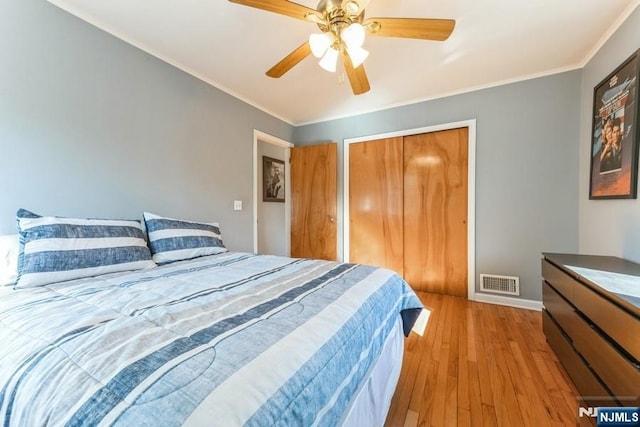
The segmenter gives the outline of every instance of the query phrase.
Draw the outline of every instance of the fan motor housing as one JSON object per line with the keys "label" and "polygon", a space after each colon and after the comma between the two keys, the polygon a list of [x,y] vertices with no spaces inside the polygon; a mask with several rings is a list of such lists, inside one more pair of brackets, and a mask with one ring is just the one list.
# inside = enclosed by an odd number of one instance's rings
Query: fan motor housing
{"label": "fan motor housing", "polygon": [[361,23],[364,18],[364,11],[357,16],[350,16],[346,10],[342,8],[342,2],[337,0],[321,0],[318,4],[317,11],[323,15],[328,25],[321,23],[316,24],[322,32],[333,31],[338,35],[342,29],[353,23]]}
{"label": "fan motor housing", "polygon": [[320,0],[316,9],[319,12],[323,14],[333,10],[336,9],[341,9],[342,3],[341,1],[337,0]]}

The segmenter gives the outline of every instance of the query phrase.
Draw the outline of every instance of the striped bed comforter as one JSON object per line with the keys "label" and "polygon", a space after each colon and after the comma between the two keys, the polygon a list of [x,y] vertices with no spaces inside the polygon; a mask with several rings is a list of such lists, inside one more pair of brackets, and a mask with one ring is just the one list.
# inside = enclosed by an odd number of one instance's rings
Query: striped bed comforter
{"label": "striped bed comforter", "polygon": [[422,306],[405,281],[388,270],[359,265],[238,253],[226,253],[151,269],[62,282],[33,289],[0,291],[0,423],[6,426],[79,425],[169,426],[184,425],[234,426],[238,425],[337,426],[355,391],[366,376],[400,313],[415,315]]}

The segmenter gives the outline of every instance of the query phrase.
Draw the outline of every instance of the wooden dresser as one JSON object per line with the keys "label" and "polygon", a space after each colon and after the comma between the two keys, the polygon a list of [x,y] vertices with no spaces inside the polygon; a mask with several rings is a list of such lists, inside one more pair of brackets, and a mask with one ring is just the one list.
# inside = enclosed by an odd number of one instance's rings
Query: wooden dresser
{"label": "wooden dresser", "polygon": [[543,291],[543,327],[547,340],[578,389],[580,405],[586,407],[613,406],[640,406],[640,265],[615,257],[544,253],[542,261]]}

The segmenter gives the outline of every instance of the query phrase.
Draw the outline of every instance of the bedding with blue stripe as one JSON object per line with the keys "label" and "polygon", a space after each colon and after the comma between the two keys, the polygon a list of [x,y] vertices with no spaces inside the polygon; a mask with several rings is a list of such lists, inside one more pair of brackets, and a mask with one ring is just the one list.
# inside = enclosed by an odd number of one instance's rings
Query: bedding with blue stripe
{"label": "bedding with blue stripe", "polygon": [[41,216],[21,208],[16,215],[21,247],[18,259],[18,278],[16,286],[22,288],[39,286],[45,284],[115,272],[152,268],[157,266],[152,260],[150,251],[146,243],[140,222],[135,220],[90,219]]}
{"label": "bedding with blue stripe", "polygon": [[234,426],[338,426],[353,396],[369,372],[392,329],[405,317],[404,333],[408,334],[412,321],[423,306],[404,280],[389,270],[354,264],[229,252],[147,269],[48,284],[37,288],[1,290],[0,300],[0,423],[6,426],[69,425],[175,426],[180,425]]}

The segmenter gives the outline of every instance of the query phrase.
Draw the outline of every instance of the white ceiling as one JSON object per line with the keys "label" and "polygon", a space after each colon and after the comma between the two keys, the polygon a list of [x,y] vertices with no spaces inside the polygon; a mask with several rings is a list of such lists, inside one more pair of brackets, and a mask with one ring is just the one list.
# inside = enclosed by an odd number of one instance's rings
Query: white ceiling
{"label": "white ceiling", "polygon": [[[368,37],[363,47],[371,52],[364,65],[372,88],[369,92],[358,96],[352,94],[348,81],[342,73],[327,73],[311,55],[278,80],[267,77],[264,72],[318,31],[315,24],[221,0],[48,0],[53,4],[153,55],[265,111],[294,125],[304,124],[363,113],[582,67],[638,5],[640,0],[372,0],[366,10],[366,17],[450,18],[457,21],[451,38],[444,42],[394,38]],[[301,4],[315,9],[315,0],[298,0]]]}

